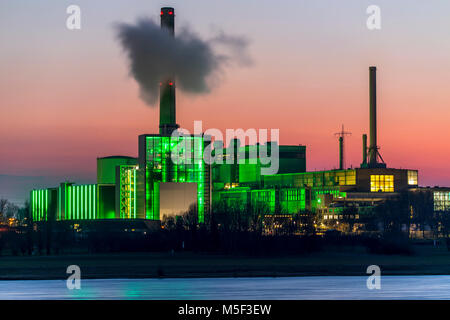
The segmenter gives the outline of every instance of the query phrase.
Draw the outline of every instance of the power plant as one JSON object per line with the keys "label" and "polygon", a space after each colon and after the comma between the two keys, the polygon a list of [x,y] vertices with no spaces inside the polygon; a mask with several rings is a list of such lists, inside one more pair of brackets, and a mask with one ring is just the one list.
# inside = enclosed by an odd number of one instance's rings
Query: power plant
{"label": "power plant", "polygon": [[[261,175],[261,169],[265,166],[258,158],[252,163],[242,163],[238,161],[209,164],[204,161],[204,150],[211,143],[202,135],[172,135],[180,127],[176,122],[176,78],[160,79],[160,111],[159,134],[143,134],[138,137],[138,157],[116,156],[97,158],[97,184],[79,185],[67,181],[53,188],[31,190],[30,195],[30,209],[34,221],[54,220],[59,221],[142,221],[156,227],[165,216],[176,216],[188,210],[195,210],[199,223],[205,223],[213,207],[219,204],[251,208],[264,207],[265,218],[287,217],[300,212],[315,212],[321,214],[325,220],[339,220],[348,206],[355,208],[354,219],[371,211],[376,205],[401,192],[418,188],[418,170],[388,168],[380,154],[377,138],[377,100],[376,67],[370,66],[369,71],[370,141],[367,147],[367,134],[362,135],[362,160],[359,168],[346,168],[344,154],[344,136],[349,134],[343,130],[339,133],[339,169],[322,171],[306,172],[306,147],[302,145],[279,145],[279,169],[277,174]],[[250,148],[260,148],[261,146],[240,146],[237,139],[226,148],[220,140],[213,144],[215,151],[222,151],[223,157],[232,156],[237,157],[237,153],[250,154]],[[174,36],[175,12],[173,8],[163,7],[160,12],[161,28],[170,36]],[[440,205],[450,207],[450,192],[446,189],[433,190]],[[180,145],[185,150],[191,150],[190,157],[179,162],[174,162],[170,155],[179,152]],[[268,149],[275,147],[274,142],[267,142]]]}

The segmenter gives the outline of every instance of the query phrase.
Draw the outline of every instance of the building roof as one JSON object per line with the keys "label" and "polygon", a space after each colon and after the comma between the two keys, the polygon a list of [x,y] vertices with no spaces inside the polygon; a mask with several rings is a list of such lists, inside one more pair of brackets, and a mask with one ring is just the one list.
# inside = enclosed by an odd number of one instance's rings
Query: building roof
{"label": "building roof", "polygon": [[118,155],[113,155],[115,156],[98,157],[96,158],[99,159],[137,159],[136,157],[124,156]]}

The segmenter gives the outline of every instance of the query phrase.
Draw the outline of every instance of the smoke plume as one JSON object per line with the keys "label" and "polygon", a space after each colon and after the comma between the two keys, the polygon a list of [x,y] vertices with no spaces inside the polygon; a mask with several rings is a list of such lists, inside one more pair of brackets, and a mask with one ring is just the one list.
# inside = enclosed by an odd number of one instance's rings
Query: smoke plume
{"label": "smoke plume", "polygon": [[222,31],[215,37],[205,41],[187,28],[183,28],[175,37],[170,36],[167,31],[163,29],[150,19],[145,18],[137,21],[134,25],[120,23],[117,27],[117,35],[120,42],[129,59],[130,67],[130,73],[139,84],[141,97],[150,107],[156,103],[159,95],[159,82],[175,78],[178,89],[195,94],[202,94],[210,92],[212,86],[222,78],[226,67],[234,65],[249,66],[252,62],[247,53],[248,42],[245,38],[227,35]]}

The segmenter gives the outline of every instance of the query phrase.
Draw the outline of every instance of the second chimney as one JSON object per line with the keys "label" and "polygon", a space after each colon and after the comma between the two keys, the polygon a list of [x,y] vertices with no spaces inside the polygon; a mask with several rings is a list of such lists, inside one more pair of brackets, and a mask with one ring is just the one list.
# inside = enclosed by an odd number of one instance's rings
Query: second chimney
{"label": "second chimney", "polygon": [[376,103],[377,105],[376,81],[376,67],[372,66],[369,69],[370,73],[369,77],[370,103],[370,135],[369,158],[369,164],[374,166],[377,162],[377,149],[378,151],[377,142],[377,108]]}

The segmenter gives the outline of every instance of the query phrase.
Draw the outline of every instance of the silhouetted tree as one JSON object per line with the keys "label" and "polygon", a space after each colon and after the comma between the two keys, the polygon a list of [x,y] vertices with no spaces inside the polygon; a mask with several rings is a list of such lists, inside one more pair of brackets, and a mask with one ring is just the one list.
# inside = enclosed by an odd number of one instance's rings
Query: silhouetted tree
{"label": "silhouetted tree", "polygon": [[46,251],[47,255],[50,255],[52,250],[53,240],[53,227],[54,223],[56,220],[56,204],[52,201],[49,206],[47,212],[47,219],[45,223],[47,237],[46,238]]}
{"label": "silhouetted tree", "polygon": [[410,215],[411,217],[410,210],[409,198],[407,192],[402,192],[398,196],[388,199],[382,204],[377,206],[375,210],[377,217],[382,223],[383,227],[383,231],[386,233],[402,233],[402,226],[407,225],[407,231],[409,234]]}
{"label": "silhouetted tree", "polygon": [[445,211],[441,211],[437,212],[436,220],[437,220],[439,225],[440,231],[444,237],[446,241],[447,248],[450,252],[450,237],[449,239],[450,231],[450,210],[443,210]]}
{"label": "silhouetted tree", "polygon": [[29,205],[29,201],[27,199],[24,203],[24,205],[18,209],[17,218],[18,219],[22,221],[26,219],[28,216],[28,214],[30,209]]}
{"label": "silhouetted tree", "polygon": [[432,192],[426,190],[424,191],[412,192],[408,194],[412,211],[412,220],[415,224],[419,225],[422,232],[422,237],[426,236],[425,235],[425,230],[426,226],[430,226],[431,229],[434,229],[435,224],[436,220],[435,221],[434,211],[433,196]]}
{"label": "silhouetted tree", "polygon": [[264,218],[265,215],[269,213],[269,208],[267,204],[267,203],[262,202],[258,202],[254,204],[253,204],[250,209],[249,221],[250,231],[255,232],[259,234],[262,232],[262,225]]}
{"label": "silhouetted tree", "polygon": [[6,216],[6,211],[9,203],[8,200],[4,199],[0,199],[0,224],[4,222],[5,222]]}

